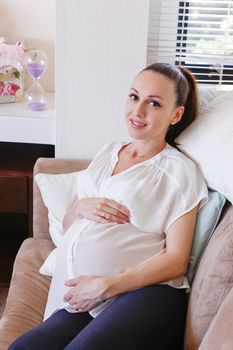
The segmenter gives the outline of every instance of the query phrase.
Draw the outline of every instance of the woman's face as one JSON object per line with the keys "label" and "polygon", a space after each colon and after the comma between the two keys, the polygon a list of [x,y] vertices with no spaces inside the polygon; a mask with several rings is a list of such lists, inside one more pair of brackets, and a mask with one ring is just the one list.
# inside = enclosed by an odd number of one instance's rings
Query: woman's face
{"label": "woman's face", "polygon": [[176,99],[174,82],[162,74],[148,70],[137,75],[133,81],[126,104],[125,113],[127,126],[129,134],[133,139],[148,140],[165,141],[165,135],[170,124],[175,124],[181,119],[184,108],[183,106],[177,107],[175,104]]}

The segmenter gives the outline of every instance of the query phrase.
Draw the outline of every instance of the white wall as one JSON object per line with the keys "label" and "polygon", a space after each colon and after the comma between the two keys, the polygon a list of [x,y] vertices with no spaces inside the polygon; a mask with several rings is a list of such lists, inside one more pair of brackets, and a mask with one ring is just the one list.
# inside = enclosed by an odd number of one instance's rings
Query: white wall
{"label": "white wall", "polygon": [[[48,68],[41,80],[41,82],[47,91],[54,91],[54,64],[55,38],[56,28],[55,23],[56,17],[55,10],[56,0],[41,0],[37,1],[33,0],[0,0],[0,36],[7,37],[12,37],[17,39],[24,40],[27,48],[34,47],[45,51],[48,56]],[[27,86],[31,81],[29,76],[26,81]]]}
{"label": "white wall", "polygon": [[133,76],[146,65],[147,28],[148,24],[148,0],[57,0],[57,30],[56,53],[56,101],[57,133],[56,156],[72,158],[76,157],[85,158],[90,158],[107,142],[124,140],[128,139],[124,123],[124,105]]}

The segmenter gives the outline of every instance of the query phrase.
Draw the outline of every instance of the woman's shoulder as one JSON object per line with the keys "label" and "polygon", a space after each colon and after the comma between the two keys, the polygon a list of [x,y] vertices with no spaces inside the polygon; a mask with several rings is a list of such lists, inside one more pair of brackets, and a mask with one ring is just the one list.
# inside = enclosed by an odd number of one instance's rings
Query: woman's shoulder
{"label": "woman's shoulder", "polygon": [[105,153],[105,152],[108,153],[113,151],[118,150],[125,144],[127,143],[124,142],[113,142],[109,143],[106,143],[100,150],[100,152]]}
{"label": "woman's shoulder", "polygon": [[95,159],[99,157],[100,156],[110,155],[116,148],[119,144],[118,142],[110,142],[112,143],[107,143],[103,145],[101,149],[100,147],[100,149],[94,157],[93,159]]}
{"label": "woman's shoulder", "polygon": [[169,145],[168,145],[165,152],[163,157],[160,163],[160,168],[163,173],[164,177],[170,182],[181,185],[181,183],[186,184],[188,183],[193,184],[198,182],[203,185],[205,182],[204,178],[198,164],[191,159],[186,155],[177,149]]}
{"label": "woman's shoulder", "polygon": [[162,175],[160,178],[163,183],[163,188],[167,188],[167,193],[171,194],[171,193],[179,199],[183,198],[184,203],[188,203],[190,200],[190,198],[196,200],[196,198],[202,197],[206,200],[208,197],[207,185],[200,169],[197,163],[196,163],[182,152],[172,146],[168,146],[162,163],[161,162]]}
{"label": "woman's shoulder", "polygon": [[169,145],[167,147],[166,157],[167,159],[167,164],[175,168],[181,169],[182,170],[186,169],[192,171],[199,168],[197,163],[195,162],[181,151]]}
{"label": "woman's shoulder", "polygon": [[107,163],[112,161],[118,153],[118,151],[117,150],[120,144],[121,143],[113,142],[112,143],[108,143],[103,146],[95,155],[92,159],[92,160],[88,168],[89,169],[94,167],[99,164],[99,165],[102,164]]}

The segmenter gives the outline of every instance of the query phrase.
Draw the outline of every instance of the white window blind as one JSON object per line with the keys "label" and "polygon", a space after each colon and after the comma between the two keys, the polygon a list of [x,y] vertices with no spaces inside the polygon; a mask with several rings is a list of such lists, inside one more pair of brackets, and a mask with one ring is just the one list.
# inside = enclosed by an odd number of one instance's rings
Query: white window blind
{"label": "white window blind", "polygon": [[151,0],[150,5],[148,43],[148,64],[155,62],[168,62],[186,66],[193,72],[199,82],[209,84],[233,84],[233,0],[201,1]]}

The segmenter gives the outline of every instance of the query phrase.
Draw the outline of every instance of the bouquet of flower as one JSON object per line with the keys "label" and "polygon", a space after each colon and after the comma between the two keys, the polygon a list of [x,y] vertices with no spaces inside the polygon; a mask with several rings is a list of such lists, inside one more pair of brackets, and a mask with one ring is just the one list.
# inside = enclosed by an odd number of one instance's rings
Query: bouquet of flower
{"label": "bouquet of flower", "polygon": [[19,41],[14,44],[7,44],[4,38],[0,38],[0,103],[9,102],[20,102],[23,96],[23,77],[25,68],[24,67],[26,61],[27,55],[24,46],[23,42]]}

